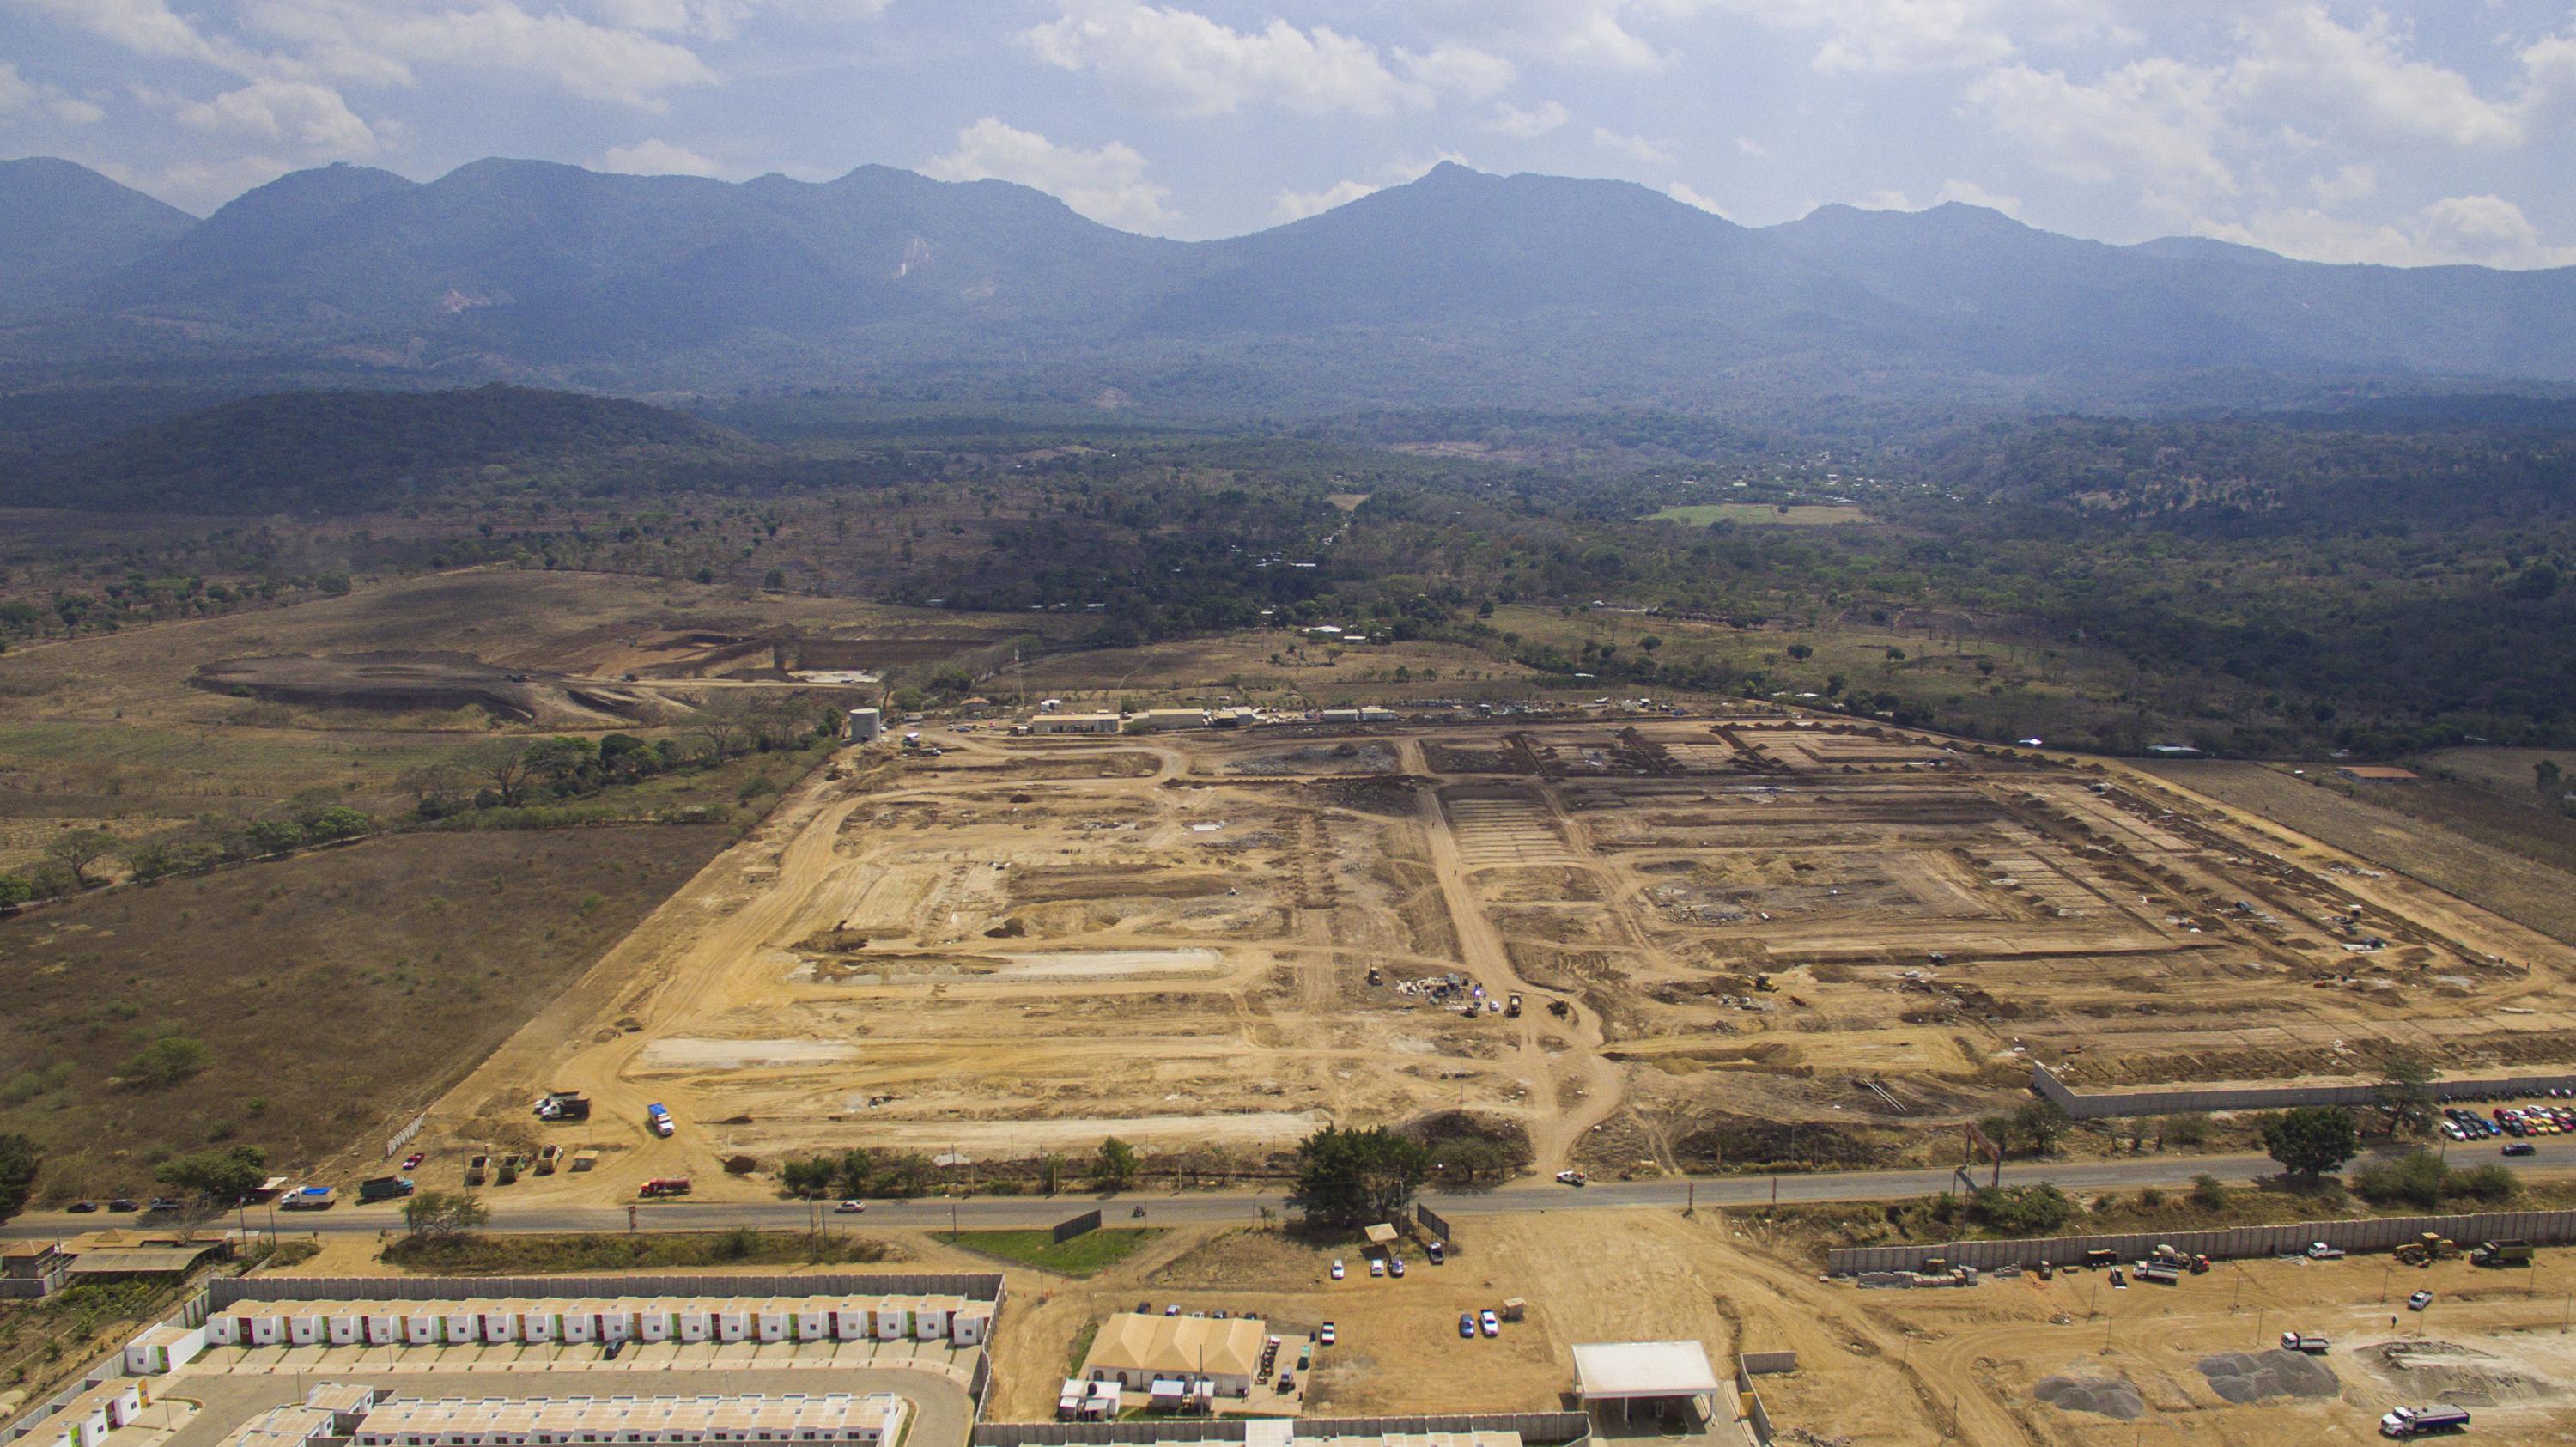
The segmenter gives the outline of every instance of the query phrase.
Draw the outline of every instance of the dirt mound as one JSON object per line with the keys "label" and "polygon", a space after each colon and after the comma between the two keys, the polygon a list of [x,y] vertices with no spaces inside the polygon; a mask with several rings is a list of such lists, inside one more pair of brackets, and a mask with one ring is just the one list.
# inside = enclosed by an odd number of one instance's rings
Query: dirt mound
{"label": "dirt mound", "polygon": [[2443,1340],[2390,1341],[2364,1350],[2364,1357],[2412,1395],[2471,1407],[2556,1398],[2562,1392],[2557,1383],[2522,1372],[2486,1353]]}
{"label": "dirt mound", "polygon": [[2146,1412],[2143,1399],[2134,1385],[2124,1379],[2051,1376],[2035,1384],[2034,1395],[2038,1400],[2066,1411],[2092,1413],[2125,1422],[2136,1420]]}
{"label": "dirt mound", "polygon": [[2196,1365],[2215,1393],[2229,1403],[2246,1404],[2281,1397],[2320,1399],[2336,1397],[2342,1385],[2332,1369],[2312,1355],[2274,1349],[2255,1353],[2235,1352],[2220,1353],[2201,1359]]}
{"label": "dirt mound", "polygon": [[666,711],[660,703],[631,691],[588,684],[574,689],[558,678],[503,669],[456,652],[375,652],[332,656],[286,655],[224,659],[201,665],[189,683],[208,691],[303,706],[387,712],[439,712],[478,706],[497,715],[525,721],[591,718],[604,723],[645,720]]}

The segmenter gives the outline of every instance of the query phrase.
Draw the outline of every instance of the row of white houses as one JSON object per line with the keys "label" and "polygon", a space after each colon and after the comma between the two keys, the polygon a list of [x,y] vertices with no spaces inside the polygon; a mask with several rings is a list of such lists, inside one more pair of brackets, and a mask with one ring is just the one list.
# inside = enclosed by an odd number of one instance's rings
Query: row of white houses
{"label": "row of white houses", "polygon": [[[328,1301],[242,1300],[214,1310],[203,1324],[205,1346],[432,1345],[524,1343],[697,1342],[937,1341],[962,1346],[983,1344],[990,1332],[994,1303],[962,1297],[868,1298],[728,1298],[472,1299],[443,1301]],[[152,1360],[129,1361],[130,1370],[169,1370]]]}

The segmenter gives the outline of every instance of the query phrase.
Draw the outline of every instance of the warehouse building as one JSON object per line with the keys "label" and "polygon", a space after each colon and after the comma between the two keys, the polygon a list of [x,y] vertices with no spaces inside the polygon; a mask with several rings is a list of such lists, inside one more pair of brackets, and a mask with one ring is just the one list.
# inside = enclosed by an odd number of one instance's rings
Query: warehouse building
{"label": "warehouse building", "polygon": [[680,1444],[778,1442],[810,1443],[825,1447],[885,1447],[901,1437],[908,1404],[893,1394],[817,1394],[614,1397],[397,1399],[376,1405],[356,1423],[351,1447],[558,1447],[562,1444]]}
{"label": "warehouse building", "polygon": [[1043,714],[1031,717],[1027,725],[1032,734],[1050,735],[1067,734],[1118,734],[1123,722],[1120,715],[1112,712],[1075,714]]}
{"label": "warehouse building", "polygon": [[[444,1301],[327,1301],[241,1300],[213,1311],[202,1328],[200,1346],[385,1345],[439,1346],[456,1344],[662,1342],[938,1341],[957,1346],[981,1345],[990,1333],[995,1303],[958,1296],[899,1297],[725,1298],[521,1298]],[[185,1355],[145,1370],[167,1371],[188,1359]]]}

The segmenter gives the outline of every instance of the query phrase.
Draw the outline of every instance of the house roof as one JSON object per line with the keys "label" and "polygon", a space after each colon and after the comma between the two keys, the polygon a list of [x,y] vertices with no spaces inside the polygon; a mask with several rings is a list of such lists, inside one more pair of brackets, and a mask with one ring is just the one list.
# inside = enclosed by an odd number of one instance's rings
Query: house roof
{"label": "house roof", "polygon": [[1578,1344],[1573,1349],[1577,1390],[1584,1399],[1662,1398],[1702,1395],[1718,1390],[1718,1384],[1704,1347],[1698,1341],[1660,1341],[1654,1342]]}
{"label": "house roof", "polygon": [[1163,1317],[1126,1313],[1112,1316],[1101,1326],[1086,1360],[1086,1367],[1129,1371],[1250,1377],[1257,1372],[1265,1336],[1264,1322],[1254,1318]]}
{"label": "house roof", "polygon": [[72,1275],[135,1275],[180,1273],[189,1270],[203,1257],[219,1249],[220,1242],[197,1245],[93,1250],[83,1252],[72,1261],[69,1270]]}

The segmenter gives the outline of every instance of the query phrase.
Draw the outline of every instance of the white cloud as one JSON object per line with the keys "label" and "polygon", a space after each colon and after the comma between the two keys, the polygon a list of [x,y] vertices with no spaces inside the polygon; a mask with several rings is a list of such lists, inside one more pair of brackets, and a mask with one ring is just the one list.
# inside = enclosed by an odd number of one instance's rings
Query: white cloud
{"label": "white cloud", "polygon": [[1280,191],[1274,199],[1272,214],[1280,222],[1291,222],[1319,214],[1375,193],[1380,187],[1356,180],[1344,180],[1320,191],[1301,192],[1290,189]]}
{"label": "white cloud", "polygon": [[176,100],[172,111],[181,124],[202,132],[290,147],[312,158],[348,158],[372,155],[377,148],[377,138],[366,122],[354,113],[334,89],[309,82],[261,80],[221,94],[206,102]]}
{"label": "white cloud", "polygon": [[1395,51],[1398,61],[1412,78],[1438,92],[1451,93],[1480,100],[1507,88],[1517,77],[1517,69],[1510,61],[1486,51],[1458,44],[1443,44],[1426,53]]}
{"label": "white cloud", "polygon": [[599,158],[598,169],[615,173],[652,176],[672,175],[713,178],[723,173],[723,166],[696,151],[655,138],[629,146],[608,148]]}
{"label": "white cloud", "polygon": [[1951,179],[1945,181],[1934,197],[1934,205],[1953,202],[1988,208],[2016,218],[2020,217],[2023,204],[2019,197],[1994,192],[1973,181]]}
{"label": "white cloud", "polygon": [[240,71],[256,63],[256,57],[225,41],[208,37],[187,20],[171,10],[165,0],[6,0],[9,6],[93,33],[139,55],[198,61]]}
{"label": "white cloud", "polygon": [[24,78],[13,63],[0,59],[0,116],[40,113],[67,124],[92,124],[104,118],[105,112],[100,106],[70,94],[54,84]]}
{"label": "white cloud", "polygon": [[989,115],[959,132],[955,151],[924,163],[923,172],[937,179],[956,181],[996,179],[1027,185],[1058,197],[1076,211],[1097,221],[1133,230],[1153,231],[1167,228],[1180,218],[1166,205],[1169,189],[1145,180],[1146,160],[1130,147],[1113,141],[1092,149],[1058,145],[1039,134],[1014,128]]}
{"label": "white cloud", "polygon": [[2004,134],[2020,142],[2037,163],[2079,182],[2104,183],[2124,177],[2136,182],[2163,205],[2237,191],[2238,179],[2221,154],[2220,77],[2213,71],[2158,57],[2130,63],[2087,85],[2069,80],[2064,74],[2017,64],[1992,70],[1966,88],[1965,103]]}
{"label": "white cloud", "polygon": [[1909,212],[1921,209],[1901,189],[1886,188],[1871,193],[1852,203],[1858,209],[1872,211],[1898,211]]}
{"label": "white cloud", "polygon": [[1739,153],[1751,159],[1762,160],[1772,159],[1773,153],[1769,147],[1752,138],[1739,136],[1734,141],[1734,146]]}
{"label": "white cloud", "polygon": [[2377,176],[2375,168],[2367,164],[2346,164],[2330,175],[2320,175],[2311,179],[2310,189],[2320,205],[2329,209],[2371,196],[2377,189]]}
{"label": "white cloud", "polygon": [[2576,266],[2576,246],[2550,246],[2517,205],[2495,195],[2468,195],[2441,199],[2391,223],[2345,220],[2314,208],[2294,207],[2264,210],[2241,222],[2202,221],[2193,228],[2200,234],[2317,261],[2408,266],[2463,264],[2515,268]]}
{"label": "white cloud", "polygon": [[1590,135],[1594,146],[1626,155],[1642,162],[1659,163],[1670,160],[1672,141],[1620,133],[1603,127],[1595,127]]}
{"label": "white cloud", "polygon": [[1701,210],[1723,217],[1724,213],[1717,202],[1684,182],[1672,181],[1665,188],[1665,193],[1671,198]]}
{"label": "white cloud", "polygon": [[2385,14],[2374,13],[2358,28],[2343,26],[2319,3],[2305,3],[2244,19],[2237,24],[2238,54],[2229,72],[2229,87],[2245,102],[2272,113],[2331,123],[2348,138],[2379,145],[2427,142],[2464,147],[2507,144],[2522,138],[2523,122],[2520,105],[2483,98],[2461,73],[2402,55],[2395,26]]}
{"label": "white cloud", "polygon": [[1183,115],[1223,114],[1261,103],[1307,114],[1348,114],[1373,117],[1434,104],[1432,84],[1397,76],[1374,45],[1319,25],[1303,30],[1276,18],[1260,31],[1238,31],[1186,9],[1126,0],[1058,0],[1059,18],[1028,29],[1020,39],[1040,60],[1069,71],[1097,73],[1113,93],[1136,103]]}
{"label": "white cloud", "polygon": [[1629,27],[1636,15],[1665,19],[1684,17],[1703,6],[1704,0],[1412,0],[1411,8],[1418,21],[1440,33],[1459,35],[1554,63],[1623,71],[1663,70],[1671,57]]}
{"label": "white cloud", "polygon": [[1498,102],[1491,117],[1481,125],[1483,130],[1519,139],[1532,139],[1560,128],[1570,119],[1570,110],[1560,102],[1548,101],[1534,108],[1525,110],[1508,102]]}
{"label": "white cloud", "polygon": [[382,83],[415,84],[417,66],[442,64],[535,75],[582,99],[616,103],[656,112],[666,109],[669,91],[716,83],[718,74],[687,46],[634,30],[600,25],[557,9],[534,16],[511,0],[428,0],[424,3],[378,0],[249,0],[243,12],[246,23],[273,38],[299,47],[307,64],[327,74]]}

